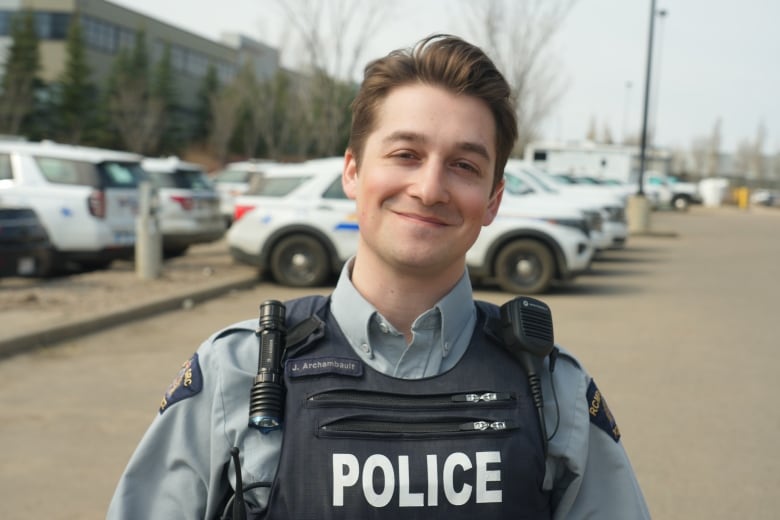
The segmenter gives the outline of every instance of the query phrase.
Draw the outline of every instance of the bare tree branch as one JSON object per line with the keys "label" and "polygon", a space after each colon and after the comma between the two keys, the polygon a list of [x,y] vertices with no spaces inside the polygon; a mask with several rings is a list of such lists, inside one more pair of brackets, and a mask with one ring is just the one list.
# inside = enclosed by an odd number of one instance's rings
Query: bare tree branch
{"label": "bare tree branch", "polygon": [[462,5],[470,12],[469,19],[477,21],[468,28],[475,40],[483,43],[484,47],[505,75],[513,88],[517,104],[518,130],[519,134],[516,150],[520,154],[527,144],[538,136],[539,129],[565,91],[566,86],[561,77],[561,72],[550,51],[550,44],[576,0],[484,0],[479,2],[468,2]]}
{"label": "bare tree branch", "polygon": [[340,133],[349,115],[343,93],[346,85],[354,81],[356,70],[370,38],[377,32],[388,3],[377,0],[277,0],[277,4],[285,14],[292,29],[303,49],[300,66],[308,77],[302,84],[304,96],[300,100],[305,115],[310,145],[305,146],[317,155],[334,154],[341,138]]}
{"label": "bare tree branch", "polygon": [[227,152],[229,144],[235,130],[238,120],[240,107],[242,102],[241,98],[237,93],[234,85],[227,85],[215,93],[210,95],[209,100],[213,116],[213,122],[209,136],[209,143],[220,164],[225,164],[227,157]]}
{"label": "bare tree branch", "polygon": [[148,96],[144,87],[136,82],[128,82],[117,88],[110,98],[110,105],[113,116],[113,120],[122,139],[129,150],[141,154],[149,153],[158,143],[161,135],[161,124],[164,107],[163,101],[153,96]]}

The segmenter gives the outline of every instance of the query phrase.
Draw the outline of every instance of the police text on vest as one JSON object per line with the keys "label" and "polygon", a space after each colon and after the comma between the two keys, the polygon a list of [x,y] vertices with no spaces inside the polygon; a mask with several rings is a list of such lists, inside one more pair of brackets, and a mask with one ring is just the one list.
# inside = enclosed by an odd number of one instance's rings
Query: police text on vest
{"label": "police text on vest", "polygon": [[345,490],[361,483],[363,496],[368,504],[377,508],[385,507],[390,503],[397,489],[398,505],[402,507],[438,507],[439,492],[443,491],[444,498],[452,505],[461,506],[473,500],[477,503],[502,503],[502,491],[499,485],[489,483],[501,482],[501,469],[489,469],[501,464],[500,452],[496,451],[475,452],[474,463],[467,454],[460,452],[453,453],[447,456],[442,466],[439,466],[437,455],[430,454],[426,456],[427,482],[426,489],[411,489],[409,456],[403,455],[398,457],[395,465],[386,455],[372,454],[362,464],[354,454],[332,454],[332,471],[333,479],[332,506],[344,506]]}

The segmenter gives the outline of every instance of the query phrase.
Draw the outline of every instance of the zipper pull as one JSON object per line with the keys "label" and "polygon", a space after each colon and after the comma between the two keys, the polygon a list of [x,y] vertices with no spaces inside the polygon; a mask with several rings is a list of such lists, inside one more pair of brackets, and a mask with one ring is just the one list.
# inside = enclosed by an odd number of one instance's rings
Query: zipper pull
{"label": "zipper pull", "polygon": [[484,421],[477,421],[461,424],[460,430],[465,431],[483,431],[490,430],[499,431],[507,429],[507,423],[504,421],[496,421],[492,422]]}
{"label": "zipper pull", "polygon": [[481,402],[490,402],[510,400],[512,395],[508,393],[487,392],[480,394],[473,393],[467,394],[461,394],[452,396],[452,401],[457,402],[468,402],[472,403]]}

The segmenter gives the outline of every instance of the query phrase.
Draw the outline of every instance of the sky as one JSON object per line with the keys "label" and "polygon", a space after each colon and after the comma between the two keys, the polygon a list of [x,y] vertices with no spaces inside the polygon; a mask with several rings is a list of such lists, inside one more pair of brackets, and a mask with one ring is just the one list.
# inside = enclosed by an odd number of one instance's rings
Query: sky
{"label": "sky", "polygon": [[[722,151],[734,151],[742,143],[755,140],[761,125],[765,129],[764,153],[780,153],[780,32],[776,28],[780,15],[780,2],[773,0],[656,0],[656,11],[665,10],[665,16],[656,16],[655,23],[649,125],[655,128],[653,145],[688,149],[694,139],[709,137],[720,119]],[[550,57],[567,87],[542,129],[545,139],[572,141],[584,139],[593,121],[600,135],[606,125],[614,139],[640,134],[644,102],[651,0],[576,0],[550,45]],[[203,36],[217,40],[223,32],[238,32],[277,47],[284,39],[278,28],[285,26],[285,17],[274,0],[111,0],[116,3]],[[396,0],[360,55],[363,63],[397,48],[406,47],[431,33],[446,32],[469,38],[469,17],[451,0]],[[344,0],[314,0],[328,3]]]}

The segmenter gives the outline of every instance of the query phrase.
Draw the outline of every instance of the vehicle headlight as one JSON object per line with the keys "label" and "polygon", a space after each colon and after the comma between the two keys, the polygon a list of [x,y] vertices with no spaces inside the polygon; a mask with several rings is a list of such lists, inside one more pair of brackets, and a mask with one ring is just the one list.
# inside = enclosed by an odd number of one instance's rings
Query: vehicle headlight
{"label": "vehicle headlight", "polygon": [[626,217],[624,208],[619,206],[607,206],[605,208],[608,220],[612,222],[626,222]]}
{"label": "vehicle headlight", "polygon": [[545,219],[549,223],[575,228],[581,231],[585,236],[589,236],[590,232],[588,225],[585,219],[567,218],[563,218],[559,219],[555,218]]}
{"label": "vehicle headlight", "polygon": [[603,217],[599,211],[591,210],[587,210],[583,212],[587,226],[589,230],[597,231],[601,231],[603,228]]}

